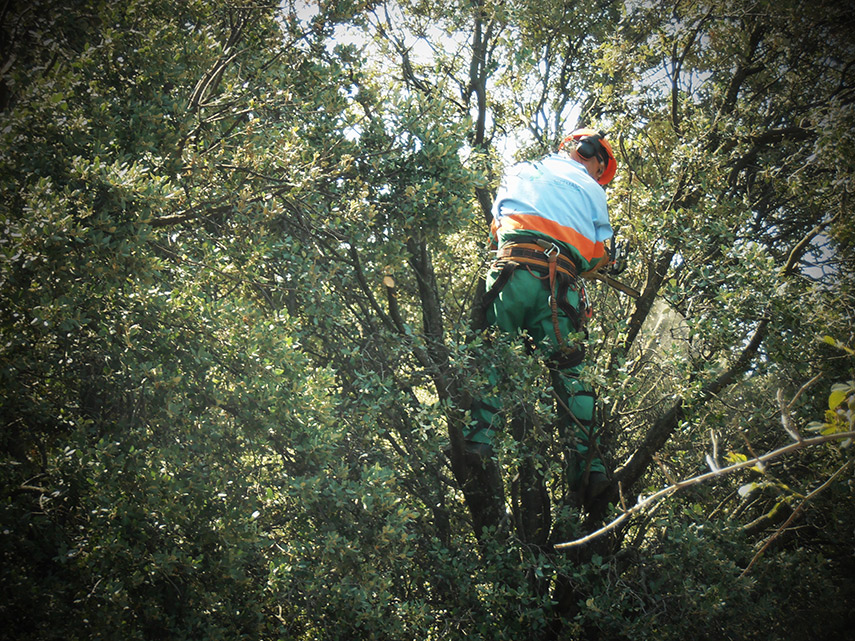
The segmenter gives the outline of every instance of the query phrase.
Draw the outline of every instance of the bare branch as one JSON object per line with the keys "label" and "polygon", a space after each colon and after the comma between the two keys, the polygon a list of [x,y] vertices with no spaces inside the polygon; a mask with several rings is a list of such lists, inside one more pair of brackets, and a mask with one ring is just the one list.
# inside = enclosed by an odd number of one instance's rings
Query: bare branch
{"label": "bare branch", "polygon": [[793,275],[800,260],[810,242],[827,227],[831,225],[841,216],[842,209],[831,218],[818,224],[803,238],[793,248],[790,253],[787,261],[781,272],[782,275]]}
{"label": "bare branch", "polygon": [[818,494],[829,487],[835,479],[843,473],[853,462],[850,460],[842,466],[828,479],[820,486],[808,494],[793,511],[787,519],[765,543],[759,551],[755,555],[747,566],[740,575],[740,578],[746,576],[756,562],[768,548],[774,540],[778,538],[803,510],[807,503]]}
{"label": "bare branch", "polygon": [[[681,489],[702,483],[712,478],[729,474],[744,469],[764,464],[768,461],[805,448],[831,442],[855,437],[855,432],[850,431],[833,434],[824,435],[799,441],[769,452],[761,456],[680,481],[664,488],[646,498],[640,500],[631,508],[603,527],[584,537],[571,541],[554,545],[555,549],[566,549],[584,544],[601,536],[615,529],[630,516],[643,511],[657,502]],[[810,494],[805,500],[809,499],[833,480],[841,471],[840,470],[822,486]]]}
{"label": "bare branch", "polygon": [[803,385],[796,393],[790,401],[786,408],[789,410],[791,410],[797,399],[808,389],[821,378],[823,374],[819,373]]}
{"label": "bare branch", "polygon": [[789,405],[785,404],[782,389],[778,389],[777,394],[777,398],[780,409],[782,426],[789,436],[796,442],[799,442],[803,439],[793,425],[789,410]]}
{"label": "bare branch", "polygon": [[712,454],[706,454],[706,461],[712,472],[718,473],[721,469],[718,464],[718,439],[714,430],[710,428],[710,435],[713,449]]}
{"label": "bare branch", "polygon": [[635,299],[641,298],[641,293],[629,286],[600,271],[593,271],[582,274],[583,277],[588,279],[601,281],[613,288]]}

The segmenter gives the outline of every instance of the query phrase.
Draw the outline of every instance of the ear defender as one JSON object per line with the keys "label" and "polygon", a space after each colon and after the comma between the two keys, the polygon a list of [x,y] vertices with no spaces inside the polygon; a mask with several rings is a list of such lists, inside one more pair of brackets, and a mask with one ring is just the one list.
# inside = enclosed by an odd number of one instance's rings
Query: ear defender
{"label": "ear defender", "polygon": [[604,172],[596,182],[604,186],[612,180],[616,172],[617,163],[610,144],[606,139],[605,132],[587,128],[582,128],[574,131],[561,142],[557,149],[561,150],[572,144],[574,149],[583,159],[589,159],[596,156],[605,166]]}
{"label": "ear defender", "polygon": [[608,153],[600,142],[604,137],[603,132],[579,138],[576,150],[582,158],[589,159],[595,156],[604,163],[608,164]]}

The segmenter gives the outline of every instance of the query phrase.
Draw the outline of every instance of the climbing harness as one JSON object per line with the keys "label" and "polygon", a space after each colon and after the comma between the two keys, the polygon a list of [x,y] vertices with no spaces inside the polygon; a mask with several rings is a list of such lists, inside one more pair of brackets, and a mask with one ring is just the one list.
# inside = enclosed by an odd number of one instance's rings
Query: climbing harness
{"label": "climbing harness", "polygon": [[[590,311],[586,299],[584,286],[579,283],[577,267],[571,259],[562,254],[558,245],[552,241],[536,238],[528,242],[520,242],[508,243],[497,250],[496,259],[490,268],[500,270],[500,274],[490,289],[485,295],[483,302],[484,309],[489,308],[511,277],[516,269],[523,266],[536,277],[547,282],[553,327],[559,349],[550,360],[564,367],[573,366],[582,361],[584,355],[582,346],[568,347],[565,338],[560,332],[558,313],[559,309],[568,317],[577,332],[584,332],[584,322],[578,310],[569,303],[567,296],[571,288],[579,293],[580,307],[585,310],[585,316],[590,318]],[[542,274],[538,276],[534,272]]]}
{"label": "climbing harness", "polygon": [[[556,242],[531,234],[503,243],[491,264],[487,290],[481,298],[479,309],[473,316],[483,322],[480,328],[486,328],[489,314],[496,315],[489,321],[506,330],[528,330],[524,346],[531,355],[543,349],[542,356],[550,377],[555,398],[560,407],[556,425],[562,439],[572,446],[580,463],[572,469],[603,472],[602,458],[595,458],[597,446],[595,416],[596,395],[588,383],[582,380],[580,373],[585,357],[587,302],[581,273],[573,257]],[[492,443],[496,433],[501,430],[503,410],[501,400],[488,398],[472,402],[472,419],[464,435],[466,441]],[[520,274],[514,279],[517,270],[525,270],[529,274]]]}
{"label": "climbing harness", "polygon": [[574,279],[577,275],[577,270],[574,262],[569,258],[561,254],[558,246],[554,242],[539,239],[534,242],[522,242],[506,244],[497,251],[496,257],[497,261],[510,260],[547,269],[552,275],[551,284],[554,279],[554,272],[561,272]]}

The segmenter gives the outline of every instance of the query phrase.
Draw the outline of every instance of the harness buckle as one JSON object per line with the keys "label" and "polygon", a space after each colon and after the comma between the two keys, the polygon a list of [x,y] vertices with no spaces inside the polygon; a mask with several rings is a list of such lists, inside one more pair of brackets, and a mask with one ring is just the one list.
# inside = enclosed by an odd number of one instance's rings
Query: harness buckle
{"label": "harness buckle", "polygon": [[556,257],[560,255],[560,248],[555,242],[551,242],[541,238],[537,238],[535,242],[542,249],[545,256],[550,259],[554,256]]}

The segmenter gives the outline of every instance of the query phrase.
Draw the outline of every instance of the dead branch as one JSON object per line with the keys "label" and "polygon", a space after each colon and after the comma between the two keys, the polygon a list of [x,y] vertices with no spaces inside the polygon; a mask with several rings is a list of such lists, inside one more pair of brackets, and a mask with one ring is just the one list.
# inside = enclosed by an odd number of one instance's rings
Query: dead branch
{"label": "dead branch", "polygon": [[851,459],[841,467],[829,478],[820,486],[808,494],[792,512],[789,517],[769,538],[755,555],[747,566],[740,575],[740,578],[746,576],[756,562],[768,548],[795,519],[803,510],[806,504],[813,498],[822,491],[828,488],[836,478],[842,474],[852,463]]}
{"label": "dead branch", "polygon": [[660,500],[681,489],[702,483],[712,478],[729,474],[739,470],[759,466],[763,466],[766,462],[787,454],[809,447],[829,442],[855,438],[855,431],[850,431],[819,436],[794,442],[755,458],[737,463],[723,468],[717,468],[713,471],[683,480],[668,486],[643,499],[639,496],[639,501],[631,508],[603,527],[579,539],[554,545],[555,549],[559,550],[581,545],[593,540],[614,529],[632,515],[643,511],[656,503]]}

